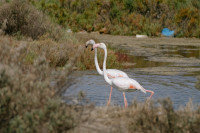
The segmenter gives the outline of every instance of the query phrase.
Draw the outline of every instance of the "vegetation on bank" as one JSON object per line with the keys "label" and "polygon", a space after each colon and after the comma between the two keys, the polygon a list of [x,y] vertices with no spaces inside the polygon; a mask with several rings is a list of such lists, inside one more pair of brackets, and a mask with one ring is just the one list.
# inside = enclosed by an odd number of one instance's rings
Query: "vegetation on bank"
{"label": "vegetation on bank", "polygon": [[[179,133],[198,133],[200,129],[199,125],[200,123],[200,107],[196,108],[195,107],[190,100],[186,106],[186,107],[174,110],[171,99],[163,99],[155,102],[157,103],[151,102],[142,103],[135,101],[126,109],[119,107],[114,106],[106,108],[104,107],[100,107],[86,108],[84,112],[84,116],[81,120],[82,126],[78,126],[78,128],[75,128],[75,131],[80,132],[92,132],[96,131],[103,132],[110,132],[125,133],[123,132],[138,133],[144,132],[151,133]],[[87,123],[90,122],[90,124]]]}
{"label": "vegetation on bank", "polygon": [[130,132],[152,132],[156,133],[165,132],[186,132],[197,133],[200,129],[199,125],[200,115],[200,108],[194,109],[194,106],[193,106],[191,101],[190,100],[186,106],[186,107],[178,109],[179,110],[174,110],[171,99],[166,99],[158,101],[158,105],[161,105],[157,107],[156,107],[151,104],[147,104],[147,105],[143,104],[142,106],[140,105],[141,104],[133,103],[132,109],[128,110],[127,113],[124,114],[127,119],[132,118],[128,123],[128,128]]}
{"label": "vegetation on bank", "polygon": [[[84,46],[85,42],[81,42],[76,39],[71,33],[67,33],[65,28],[61,26],[57,25],[47,16],[46,16],[41,12],[34,7],[30,5],[30,3],[25,0],[15,0],[10,2],[4,2],[2,5],[0,9],[0,25],[1,29],[0,34],[10,35],[14,37],[19,40],[23,39],[28,38],[32,40],[38,40],[38,39],[47,41],[44,44],[48,44],[48,41],[53,41],[60,42],[62,52],[58,53],[55,53],[54,49],[52,46],[48,46],[51,50],[49,54],[48,58],[52,58],[51,59],[50,65],[58,66],[61,67],[65,65],[71,55],[73,55],[73,52],[77,52],[74,46],[78,47],[75,44],[73,47],[73,43],[78,43]],[[94,62],[94,52],[91,52],[87,50],[84,50],[85,54],[84,55],[79,57],[76,65],[78,69],[95,69]],[[111,56],[108,57],[109,62],[108,63],[108,67],[112,67],[114,64],[117,68],[121,67],[119,61],[117,61],[113,51],[112,50],[108,50],[108,52]],[[99,55],[98,55],[100,59],[100,65],[101,67],[103,62],[101,56],[102,58],[103,53],[101,50]],[[67,46],[66,43],[70,43]]]}
{"label": "vegetation on bank", "polygon": [[[39,11],[25,1],[16,0],[10,3],[5,3],[0,6],[0,51],[0,122],[0,132],[66,132],[72,129],[76,126],[76,111],[72,108],[62,103],[60,97],[56,95],[59,88],[62,87],[66,80],[68,74],[68,68],[67,66],[70,61],[70,56],[75,54],[78,44],[74,37],[72,35],[68,34],[59,26],[53,23]],[[53,80],[54,84],[51,84]]]}
{"label": "vegetation on bank", "polygon": [[[155,108],[152,104],[146,104],[148,105],[143,104],[142,106],[139,104],[135,103],[132,107],[133,109],[128,110],[126,115],[125,113],[125,118],[132,118],[128,123],[128,128],[130,132],[152,132],[156,133],[165,132],[174,132],[179,133],[186,132],[195,133],[199,132],[200,128],[198,125],[200,124],[199,119],[200,121],[200,108],[193,109],[195,108],[190,100],[187,105],[183,108],[179,108],[178,110],[174,110],[171,99],[165,99],[163,100],[158,101],[158,105],[161,105]],[[134,118],[132,117],[135,116]]]}
{"label": "vegetation on bank", "polygon": [[86,42],[79,42],[71,33],[67,33],[65,29],[51,21],[52,20],[25,0],[14,0],[8,3],[6,2],[0,4],[0,85],[0,122],[1,120],[0,128],[0,132],[66,132],[71,130],[79,123],[77,118],[81,113],[76,111],[76,107],[69,106],[62,102],[58,94],[60,90],[67,81],[67,77],[76,62],[79,69],[83,69],[77,64],[82,64],[83,67],[93,64],[93,55],[89,54],[94,52],[86,50],[86,55],[92,58],[85,59],[80,52],[85,50],[81,49],[80,45],[84,46]]}
{"label": "vegetation on bank", "polygon": [[[0,97],[0,122],[1,120],[0,128],[0,132],[58,132],[67,131],[71,129],[76,126],[75,118],[75,114],[72,108],[70,108],[63,103],[61,103],[61,99],[56,95],[57,89],[63,85],[66,81],[67,74],[68,74],[66,69],[60,70],[55,68],[61,65],[62,57],[61,51],[64,55],[63,47],[67,49],[67,45],[60,45],[55,42],[46,40],[44,41],[17,41],[11,37],[1,36],[0,39]],[[53,86],[51,83],[53,80],[55,83]]]}
{"label": "vegetation on bank", "polygon": [[200,0],[173,0],[175,1],[167,0],[53,0],[49,1],[43,0],[28,0],[31,2],[42,11],[51,16],[53,20],[64,27],[70,28],[74,31],[79,31],[84,30],[89,32],[96,31],[100,31],[104,33],[126,35],[145,34],[149,36],[161,36],[162,29],[166,27],[172,30],[175,30],[175,36],[180,37],[200,37],[200,14],[199,16],[200,8]]}

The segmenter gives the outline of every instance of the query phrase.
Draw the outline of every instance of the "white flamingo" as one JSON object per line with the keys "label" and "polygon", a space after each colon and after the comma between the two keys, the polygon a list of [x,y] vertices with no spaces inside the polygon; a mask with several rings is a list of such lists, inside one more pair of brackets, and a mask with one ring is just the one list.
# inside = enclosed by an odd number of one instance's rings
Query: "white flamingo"
{"label": "white flamingo", "polygon": [[[111,79],[108,78],[106,71],[106,64],[107,54],[107,50],[106,45],[102,43],[98,43],[98,44],[93,45],[93,49],[100,48],[102,48],[104,51],[104,57],[103,68],[104,78],[107,83],[115,88],[116,88],[120,91],[124,92],[128,91],[126,92],[132,91],[139,90],[145,93],[148,92],[152,93],[151,94],[149,98],[150,100],[154,93],[154,92],[150,90],[144,89],[136,80],[126,77],[118,77]],[[124,96],[124,100],[126,100],[125,95]],[[127,104],[125,104],[125,107],[127,107]]]}
{"label": "white flamingo", "polygon": [[[108,69],[107,68],[106,73],[108,77],[108,78],[113,79],[111,78],[122,77],[128,77],[128,76],[125,72],[115,69]],[[97,54],[97,49],[95,49],[95,59],[94,57],[95,61],[95,66],[99,74],[103,76],[103,72],[100,68],[98,63]],[[94,44],[95,46],[95,42],[94,40],[91,40],[87,41],[85,46],[86,46],[87,49],[88,45],[91,45],[93,47]],[[107,105],[109,105],[111,100],[112,90],[112,85],[111,88],[109,98]],[[127,102],[125,95],[125,93],[123,93],[123,94],[125,98],[124,99],[124,103],[126,107],[128,103]]]}

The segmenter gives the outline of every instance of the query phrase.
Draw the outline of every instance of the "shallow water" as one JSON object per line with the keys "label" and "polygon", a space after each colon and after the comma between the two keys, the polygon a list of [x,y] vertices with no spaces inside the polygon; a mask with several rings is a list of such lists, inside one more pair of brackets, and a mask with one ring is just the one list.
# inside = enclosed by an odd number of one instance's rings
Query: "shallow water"
{"label": "shallow water", "polygon": [[[97,42],[104,42],[108,46],[116,50],[117,59],[124,64],[126,69],[122,70],[128,73],[130,78],[134,78],[136,80],[145,88],[154,91],[155,93],[151,99],[156,101],[156,100],[165,98],[169,97],[172,101],[176,109],[180,106],[184,106],[188,103],[189,99],[192,99],[193,103],[200,105],[200,90],[195,88],[195,84],[197,81],[196,76],[200,74],[200,39],[192,39],[164,38],[157,38],[137,39],[132,37],[124,36],[98,35],[90,34],[90,38],[98,40]],[[71,76],[71,86],[63,93],[63,97],[68,104],[78,104],[93,103],[98,106],[105,106],[109,97],[110,90],[110,86],[105,82],[103,76],[101,76],[94,70],[88,70],[86,71],[78,71],[74,72]],[[127,92],[126,95],[129,105],[131,104],[133,100],[141,101],[145,101],[150,95],[149,93],[145,94],[139,91],[133,92]],[[114,88],[113,89],[111,104],[116,105],[124,106],[123,94]],[[84,99],[79,101],[80,95],[85,95]],[[88,34],[87,33],[84,41],[88,40]]]}
{"label": "shallow water", "polygon": [[198,46],[193,46],[185,45],[187,46],[173,45],[166,45],[162,44],[164,45],[156,45],[158,46],[152,45],[144,46],[142,47],[149,48],[156,48],[162,50],[163,55],[164,54],[175,55],[188,58],[192,57],[200,59],[200,47]]}
{"label": "shallow water", "polygon": [[[200,91],[198,90],[194,87],[196,80],[196,78],[189,76],[169,76],[155,75],[151,75],[143,73],[138,72],[134,72],[134,70],[128,69],[130,70],[125,70],[129,75],[132,78],[138,81],[144,88],[149,89],[154,91],[155,93],[152,99],[153,100],[161,99],[163,98],[170,97],[173,102],[175,108],[178,108],[180,106],[185,106],[188,102],[190,98],[191,98],[194,104],[200,104]],[[110,86],[105,82],[103,76],[98,75],[98,74],[95,70],[93,71],[78,71],[71,75],[74,80],[73,81],[73,85],[70,86],[63,95],[65,99],[68,104],[75,104],[79,103],[77,99],[80,92],[81,91],[86,94],[85,95],[85,99],[80,102],[83,104],[89,102],[89,103],[93,103],[98,106],[105,106],[109,97],[110,90]],[[149,93],[145,94],[145,93],[138,91],[134,91],[136,92],[127,92],[126,95],[127,100],[129,104],[131,104],[133,100],[141,101],[145,101],[150,95]],[[119,91],[114,88],[113,90],[111,102],[112,105],[119,105],[124,106],[124,104],[122,92]]]}
{"label": "shallow water", "polygon": [[[166,66],[170,64],[169,62],[154,61],[148,60],[149,59],[145,56],[138,56],[130,55],[124,52],[116,51],[117,59],[119,62],[123,62],[128,64],[129,63],[133,63],[129,65],[124,65],[124,68],[138,68],[153,67]],[[133,64],[135,65],[132,65]]]}

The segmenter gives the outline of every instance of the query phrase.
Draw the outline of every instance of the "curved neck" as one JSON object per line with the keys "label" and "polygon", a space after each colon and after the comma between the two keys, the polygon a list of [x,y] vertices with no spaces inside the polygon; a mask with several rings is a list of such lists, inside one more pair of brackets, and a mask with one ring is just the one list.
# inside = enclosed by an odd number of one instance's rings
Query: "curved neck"
{"label": "curved neck", "polygon": [[97,54],[97,48],[95,48],[95,66],[97,70],[100,75],[103,75],[103,72],[100,68],[98,63]]}
{"label": "curved neck", "polygon": [[107,53],[107,49],[104,49],[104,56],[103,69],[104,78],[107,83],[111,85],[112,85],[112,82],[111,81],[108,77],[106,71],[106,65]]}

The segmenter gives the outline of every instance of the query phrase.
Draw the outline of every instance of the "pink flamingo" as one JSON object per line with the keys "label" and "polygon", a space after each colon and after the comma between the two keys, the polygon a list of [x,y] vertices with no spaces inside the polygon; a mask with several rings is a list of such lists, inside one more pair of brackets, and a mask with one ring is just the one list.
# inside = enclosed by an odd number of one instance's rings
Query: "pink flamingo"
{"label": "pink flamingo", "polygon": [[[139,90],[145,93],[148,92],[152,93],[151,94],[149,98],[150,100],[154,93],[154,92],[150,90],[144,89],[136,80],[126,77],[118,77],[111,79],[108,78],[106,71],[106,65],[107,53],[107,49],[105,44],[103,43],[99,43],[92,46],[94,47],[91,49],[102,48],[104,51],[104,57],[103,68],[104,78],[107,83],[115,88],[116,88],[120,91],[124,92],[128,91],[127,92],[138,90]],[[126,101],[127,103],[125,96],[124,94],[124,101]],[[125,104],[125,107],[127,107],[127,104]]]}
{"label": "pink flamingo", "polygon": [[[107,68],[106,73],[108,77],[108,78],[112,79],[118,77],[128,77],[128,76],[125,72],[115,69],[108,69]],[[97,49],[95,49],[95,66],[99,74],[103,76],[103,72],[100,68],[98,63],[97,54]],[[91,46],[95,45],[95,41],[93,40],[88,40],[90,41],[87,41],[85,46],[86,46],[87,49],[88,45],[92,45]],[[112,86],[111,86],[109,98],[107,105],[108,106],[110,104],[112,92]],[[124,103],[126,107],[128,103],[127,102],[124,91],[123,93],[124,97]]]}

